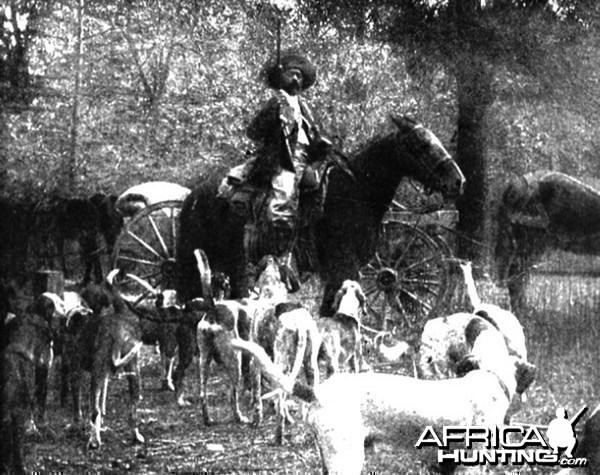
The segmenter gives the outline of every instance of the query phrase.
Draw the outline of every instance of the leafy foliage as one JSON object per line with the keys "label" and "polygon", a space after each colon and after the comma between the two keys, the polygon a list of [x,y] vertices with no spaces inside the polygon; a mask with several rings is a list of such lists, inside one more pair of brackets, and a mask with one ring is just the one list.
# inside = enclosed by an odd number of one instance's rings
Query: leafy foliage
{"label": "leafy foliage", "polygon": [[[74,194],[88,194],[97,189],[119,193],[129,186],[151,179],[163,179],[189,184],[216,167],[229,166],[244,159],[244,151],[253,145],[245,138],[245,127],[251,115],[270,94],[257,76],[265,59],[274,53],[276,41],[274,17],[260,3],[218,2],[154,2],[90,2],[85,13],[84,57],[77,170],[78,186]],[[282,47],[294,46],[304,50],[316,61],[320,72],[319,82],[309,93],[328,131],[351,149],[381,130],[388,113],[419,109],[419,100],[411,93],[404,63],[391,49],[373,42],[354,42],[333,31],[315,28],[299,10],[284,12],[282,24]],[[42,21],[30,52],[30,69],[44,80],[44,89],[28,110],[7,117],[7,189],[11,194],[44,197],[50,192],[64,188],[65,163],[69,148],[74,69],[75,5],[67,3],[56,5]],[[435,111],[436,119],[449,131],[448,115]],[[448,96],[447,110],[452,107]]]}
{"label": "leafy foliage", "polygon": [[[596,132],[599,63],[596,28],[599,7],[593,2],[559,2],[568,21],[555,21],[558,14],[535,2],[476,2],[393,2],[386,0],[291,2],[280,11],[260,0],[231,1],[152,0],[110,1],[89,0],[85,2],[83,56],[75,190],[67,188],[76,66],[76,0],[42,3],[13,0],[13,4],[41,7],[30,25],[26,70],[39,86],[24,108],[3,108],[0,117],[1,150],[3,165],[1,195],[15,199],[39,200],[56,193],[86,195],[98,191],[117,193],[146,180],[165,179],[189,186],[211,171],[241,162],[252,145],[245,137],[245,127],[254,111],[271,94],[258,78],[262,64],[277,48],[277,23],[281,23],[281,48],[295,47],[306,52],[318,65],[319,81],[307,94],[326,131],[348,154],[376,133],[384,133],[389,113],[410,113],[426,123],[448,146],[460,120],[459,97],[476,98],[468,88],[459,96],[457,67],[463,60],[466,72],[475,57],[492,66],[488,92],[493,103],[478,123],[486,126],[487,133],[475,139],[485,157],[483,178],[491,191],[484,197],[488,211],[494,205],[495,193],[507,173],[528,171],[544,166],[575,174],[596,174],[598,144]],[[478,3],[475,18],[463,10]]]}

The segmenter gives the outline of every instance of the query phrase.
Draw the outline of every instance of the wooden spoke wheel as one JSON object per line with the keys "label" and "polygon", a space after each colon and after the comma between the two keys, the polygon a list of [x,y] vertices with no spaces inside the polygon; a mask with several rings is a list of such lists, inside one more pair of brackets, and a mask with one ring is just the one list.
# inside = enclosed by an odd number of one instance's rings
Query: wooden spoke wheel
{"label": "wooden spoke wheel", "polygon": [[383,330],[393,326],[409,329],[422,324],[444,307],[449,296],[450,280],[449,258],[450,254],[449,248],[439,236],[432,236],[410,223],[390,222],[384,225],[374,258],[360,270],[362,286],[368,301],[367,307],[369,323]]}
{"label": "wooden spoke wheel", "polygon": [[158,291],[175,288],[176,269],[175,250],[178,233],[178,220],[182,205],[182,201],[164,201],[149,206],[135,213],[133,217],[125,223],[124,227],[115,244],[112,261],[112,267],[122,271],[115,283],[118,292],[127,299],[139,303],[152,295],[152,291],[142,284],[136,277],[150,284],[152,288]]}

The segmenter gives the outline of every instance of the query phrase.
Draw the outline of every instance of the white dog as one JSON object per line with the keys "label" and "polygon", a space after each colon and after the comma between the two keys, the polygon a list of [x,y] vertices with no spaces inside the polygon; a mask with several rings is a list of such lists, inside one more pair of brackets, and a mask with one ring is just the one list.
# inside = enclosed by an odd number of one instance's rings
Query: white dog
{"label": "white dog", "polygon": [[367,373],[337,373],[314,389],[290,379],[275,367],[261,348],[251,343],[239,339],[231,341],[233,346],[248,351],[254,355],[263,369],[263,373],[280,387],[310,404],[308,420],[316,436],[325,469],[330,473],[360,474],[364,460],[364,444],[366,439],[383,440],[404,449],[413,450],[416,457],[431,456],[431,451],[415,450],[414,445],[427,425],[439,430],[445,425],[501,426],[511,399],[519,385],[528,385],[532,380],[533,367],[509,354],[503,337],[499,331],[483,319],[475,317],[466,330],[471,350],[468,360],[476,368],[460,378],[430,381],[389,374]]}
{"label": "white dog", "polygon": [[472,306],[472,312],[462,312],[451,315],[430,320],[425,324],[422,334],[418,362],[418,369],[421,377],[427,379],[446,378],[456,376],[456,364],[462,360],[468,351],[464,335],[464,330],[475,314],[493,324],[504,336],[509,353],[525,361],[528,359],[525,335],[522,325],[514,314],[494,304],[482,303],[478,295],[472,275],[472,269],[471,262],[459,265],[463,272],[468,295]]}

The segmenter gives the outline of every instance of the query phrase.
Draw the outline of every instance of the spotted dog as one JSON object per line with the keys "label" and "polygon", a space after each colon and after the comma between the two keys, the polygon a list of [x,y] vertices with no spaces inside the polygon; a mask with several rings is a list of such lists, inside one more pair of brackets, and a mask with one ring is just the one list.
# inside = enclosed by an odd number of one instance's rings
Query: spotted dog
{"label": "spotted dog", "polygon": [[345,280],[335,295],[333,307],[336,311],[333,317],[320,318],[317,323],[322,339],[320,358],[326,365],[326,372],[328,376],[348,367],[354,372],[359,372],[363,363],[363,358],[360,325],[361,327],[361,315],[365,312],[366,298],[359,284],[351,280]]}
{"label": "spotted dog", "polygon": [[[237,300],[215,300],[211,286],[212,278],[209,264],[205,254],[199,249],[195,254],[203,281],[203,295],[207,295],[206,302],[208,310],[205,318],[198,324],[196,333],[200,362],[200,402],[205,424],[212,424],[207,401],[207,382],[212,361],[222,365],[226,370],[232,389],[232,409],[235,421],[245,423],[249,420],[242,415],[239,405],[239,395],[242,389],[243,362],[240,354],[231,348],[230,341],[236,338],[251,339],[266,347],[272,356],[277,322],[274,311],[276,305],[287,300],[288,291],[294,288],[288,283],[290,278],[274,256],[265,256],[259,265],[259,273],[252,298]],[[254,396],[255,420],[259,422],[262,417],[262,401],[260,395],[260,373],[248,369]]]}
{"label": "spotted dog", "polygon": [[271,361],[262,349],[253,343],[237,339],[232,341],[232,346],[250,352],[258,362],[266,376],[285,391],[310,404],[308,420],[318,444],[326,473],[360,474],[365,459],[364,442],[381,440],[396,446],[398,450],[410,450],[418,457],[434,462],[438,454],[427,450],[414,451],[414,445],[425,427],[430,426],[440,430],[445,425],[459,425],[498,426],[502,425],[511,398],[517,390],[527,386],[533,379],[533,367],[509,354],[502,334],[485,320],[475,317],[466,330],[471,352],[465,362],[466,373],[463,377],[440,380],[423,380],[399,375],[376,373],[339,373],[326,380],[315,389],[285,376]]}
{"label": "spotted dog", "polygon": [[[275,336],[273,361],[284,373],[294,380],[298,378],[302,369],[308,385],[314,388],[319,381],[318,356],[321,340],[317,325],[309,311],[301,307],[289,310],[280,304],[275,310],[276,315],[282,310],[287,310],[277,317],[278,324]],[[282,445],[286,420],[292,418],[287,411],[285,395],[279,392],[277,417],[276,442]]]}
{"label": "spotted dog", "polygon": [[82,291],[82,296],[93,313],[87,314],[77,313],[69,323],[68,330],[71,334],[70,345],[66,350],[72,363],[71,372],[71,381],[75,410],[75,421],[79,422],[81,415],[79,400],[81,378],[84,371],[91,374],[90,392],[91,396],[91,428],[87,448],[96,450],[101,444],[101,431],[106,410],[106,402],[107,388],[110,376],[122,369],[127,376],[129,388],[129,413],[134,442],[143,443],[145,440],[138,428],[137,408],[140,398],[140,380],[138,360],[139,352],[142,346],[142,333],[139,316],[132,312],[123,298],[118,295],[111,284],[119,270],[112,270],[103,284],[91,284]]}

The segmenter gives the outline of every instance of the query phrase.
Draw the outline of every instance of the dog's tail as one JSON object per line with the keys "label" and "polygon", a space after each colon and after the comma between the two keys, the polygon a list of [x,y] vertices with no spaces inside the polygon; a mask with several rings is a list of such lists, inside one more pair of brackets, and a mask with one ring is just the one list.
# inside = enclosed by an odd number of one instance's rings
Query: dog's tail
{"label": "dog's tail", "polygon": [[254,357],[261,368],[263,374],[276,385],[289,394],[293,395],[306,402],[312,402],[317,399],[313,388],[303,383],[294,381],[294,378],[285,375],[271,360],[263,348],[256,343],[243,340],[239,338],[233,338],[231,342],[232,347],[239,350],[243,350],[249,353]]}
{"label": "dog's tail", "polygon": [[468,261],[459,265],[463,273],[468,295],[475,312],[482,308],[482,302],[478,294],[472,272],[472,263]]}

